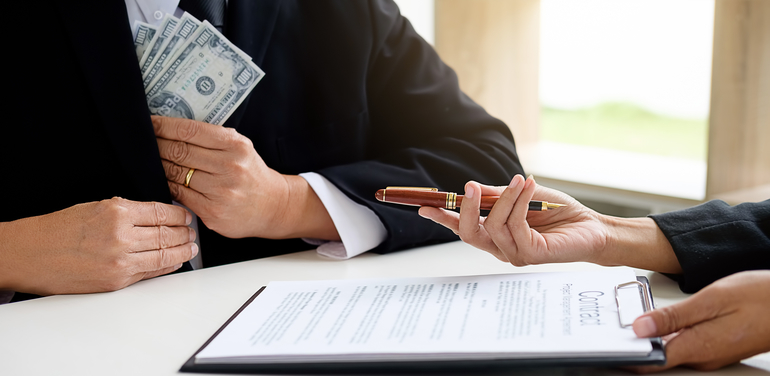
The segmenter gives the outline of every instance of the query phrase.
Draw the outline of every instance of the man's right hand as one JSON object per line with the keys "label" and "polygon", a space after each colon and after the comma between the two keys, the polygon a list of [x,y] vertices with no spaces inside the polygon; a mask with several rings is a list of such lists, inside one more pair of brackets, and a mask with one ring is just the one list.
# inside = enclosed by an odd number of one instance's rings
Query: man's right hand
{"label": "man's right hand", "polygon": [[[682,272],[681,267],[667,239],[651,218],[618,218],[600,214],[586,207],[562,192],[537,185],[533,178],[525,179],[517,174],[508,187],[494,187],[472,182],[466,183],[466,193],[460,213],[429,207],[420,207],[419,214],[443,225],[459,235],[462,240],[494,255],[499,259],[517,266],[546,263],[586,261],[608,266],[623,265],[675,274]],[[529,203],[532,199],[564,204],[568,206],[546,211],[528,211]],[[480,217],[480,195],[500,196],[487,217]]]}
{"label": "man's right hand", "polygon": [[140,280],[150,278],[172,272],[198,253],[198,248],[194,241],[196,234],[189,226],[192,215],[181,207],[154,202],[139,202],[118,198],[81,204],[50,214],[0,224],[0,288],[43,295],[112,291],[121,289]]}

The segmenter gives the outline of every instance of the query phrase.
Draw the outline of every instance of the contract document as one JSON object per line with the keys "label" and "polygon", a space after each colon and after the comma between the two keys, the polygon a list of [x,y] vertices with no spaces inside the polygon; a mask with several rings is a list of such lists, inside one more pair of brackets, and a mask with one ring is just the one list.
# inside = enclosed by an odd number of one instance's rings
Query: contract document
{"label": "contract document", "polygon": [[[542,273],[416,278],[272,282],[226,324],[191,360],[194,364],[279,364],[314,363],[417,362],[470,360],[627,357],[645,359],[654,349],[650,340],[637,338],[630,326],[622,328],[621,323],[629,324],[644,311],[639,287],[619,289],[617,302],[615,289],[617,285],[637,280],[633,270],[626,268],[607,268],[589,272]],[[619,316],[618,302],[623,305]]]}

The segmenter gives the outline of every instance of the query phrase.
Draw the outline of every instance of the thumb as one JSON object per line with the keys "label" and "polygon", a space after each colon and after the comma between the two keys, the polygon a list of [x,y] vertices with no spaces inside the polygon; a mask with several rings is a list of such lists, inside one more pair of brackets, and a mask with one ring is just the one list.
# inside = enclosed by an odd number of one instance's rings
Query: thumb
{"label": "thumb", "polygon": [[679,303],[648,312],[636,319],[633,324],[633,329],[638,338],[642,338],[663,336],[669,334],[674,333],[684,328],[692,326],[698,323],[712,319],[719,316],[719,302],[714,301],[715,296],[707,291],[701,291],[701,293],[695,295]]}

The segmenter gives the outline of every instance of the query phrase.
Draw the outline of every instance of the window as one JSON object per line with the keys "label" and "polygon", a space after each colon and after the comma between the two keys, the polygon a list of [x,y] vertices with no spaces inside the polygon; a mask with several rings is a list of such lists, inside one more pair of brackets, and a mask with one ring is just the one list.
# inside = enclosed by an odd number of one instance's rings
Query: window
{"label": "window", "polygon": [[706,160],[713,32],[714,2],[699,0],[667,0],[661,1],[639,0],[541,0],[540,64],[541,140],[704,161]]}

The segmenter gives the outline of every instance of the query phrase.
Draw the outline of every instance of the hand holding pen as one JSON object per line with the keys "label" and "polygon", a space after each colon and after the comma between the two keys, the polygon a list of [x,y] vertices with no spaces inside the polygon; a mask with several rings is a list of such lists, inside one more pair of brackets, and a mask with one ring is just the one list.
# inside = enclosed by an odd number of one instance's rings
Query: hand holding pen
{"label": "hand holding pen", "polygon": [[[601,215],[587,208],[568,195],[536,184],[533,178],[524,179],[521,175],[516,175],[507,187],[486,186],[472,181],[467,183],[460,213],[433,207],[424,206],[419,209],[419,214],[448,228],[460,236],[463,241],[492,254],[501,260],[519,266],[531,264],[559,262],[586,261],[601,263],[604,256],[601,252],[609,238],[608,226]],[[534,198],[548,202],[557,202],[565,205],[554,210],[540,211],[530,211],[530,202]],[[482,196],[500,196],[487,217],[480,216]]]}
{"label": "hand holding pen", "polygon": [[[378,201],[413,206],[425,206],[442,208],[450,210],[461,207],[464,197],[453,192],[441,192],[436,188],[406,187],[387,187],[389,188],[377,190],[375,196]],[[551,203],[544,201],[531,200],[527,209],[534,211],[542,211],[559,208],[567,205],[561,204]],[[491,210],[501,196],[494,195],[492,196],[481,196],[480,209],[485,210]]]}

